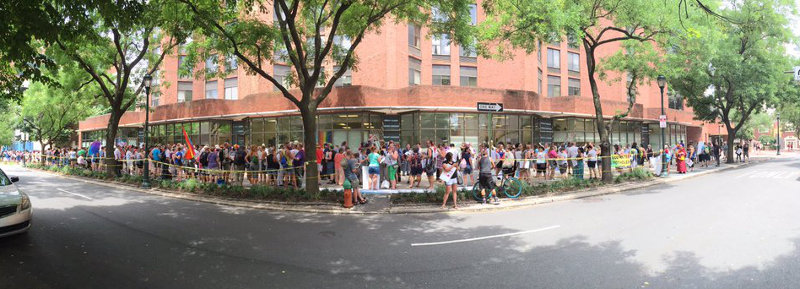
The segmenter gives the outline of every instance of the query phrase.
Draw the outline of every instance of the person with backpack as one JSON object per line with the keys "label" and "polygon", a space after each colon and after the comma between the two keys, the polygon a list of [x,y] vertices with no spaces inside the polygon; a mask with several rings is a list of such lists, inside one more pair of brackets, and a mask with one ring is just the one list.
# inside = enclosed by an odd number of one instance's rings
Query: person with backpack
{"label": "person with backpack", "polygon": [[236,184],[242,185],[244,180],[243,171],[245,170],[245,166],[247,162],[246,159],[247,154],[244,149],[237,144],[236,143],[233,147],[234,150],[233,155],[232,169],[233,173],[233,183]]}

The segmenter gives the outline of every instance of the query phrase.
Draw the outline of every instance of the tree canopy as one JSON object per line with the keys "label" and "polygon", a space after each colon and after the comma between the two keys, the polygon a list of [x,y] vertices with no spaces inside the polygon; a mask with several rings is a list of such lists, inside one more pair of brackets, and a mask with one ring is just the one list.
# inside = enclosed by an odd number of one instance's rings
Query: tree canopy
{"label": "tree canopy", "polygon": [[[481,50],[485,53],[502,57],[512,49],[523,49],[529,53],[541,48],[543,42],[559,42],[565,38],[569,41],[580,42],[585,52],[585,59],[595,111],[595,116],[602,155],[606,157],[611,154],[610,130],[613,126],[613,122],[626,116],[630,113],[636,98],[636,85],[655,77],[659,59],[656,44],[662,42],[664,37],[680,29],[680,17],[675,17],[675,9],[680,3],[675,1],[631,0],[598,0],[554,1],[540,0],[526,1],[504,0],[493,0],[484,2],[487,19],[481,26],[481,39],[484,44]],[[631,77],[627,87],[629,104],[627,111],[614,113],[614,117],[607,121],[604,115],[597,78],[619,80],[626,74]],[[619,45],[627,48],[618,54],[599,59],[598,50],[611,45]],[[612,179],[610,162],[603,162],[603,179],[608,182]]]}
{"label": "tree canopy", "polygon": [[[708,121],[720,121],[726,126],[729,136],[737,136],[752,115],[760,112],[769,107],[775,107],[780,101],[781,90],[785,90],[789,76],[783,72],[790,67],[782,44],[791,40],[791,32],[788,27],[787,14],[795,13],[792,1],[783,0],[748,0],[744,1],[730,1],[718,12],[733,21],[724,21],[714,18],[695,18],[697,33],[691,34],[677,34],[671,42],[673,51],[668,54],[669,79],[670,87],[682,94],[693,109],[697,119]],[[728,159],[732,160],[734,137],[729,137]]]}
{"label": "tree canopy", "polygon": [[[181,4],[170,7],[176,17],[174,21],[182,23],[195,23],[198,36],[187,47],[188,52],[187,67],[193,67],[193,63],[214,56],[218,62],[223,56],[232,56],[242,63],[247,71],[268,81],[280,91],[281,95],[296,106],[301,114],[304,130],[304,144],[308,152],[313,151],[317,145],[316,134],[317,127],[316,114],[318,106],[325,100],[337,81],[350,69],[357,69],[358,60],[355,51],[369,33],[379,33],[382,26],[387,22],[412,23],[429,27],[433,33],[449,33],[455,43],[471,43],[474,30],[469,17],[471,0],[361,0],[339,1],[315,0],[260,0],[232,1],[225,5],[216,0],[176,0]],[[316,154],[306,153],[306,187],[314,194],[318,189]],[[279,75],[271,67],[277,63],[291,67],[289,75]],[[208,70],[199,72],[208,76]]]}

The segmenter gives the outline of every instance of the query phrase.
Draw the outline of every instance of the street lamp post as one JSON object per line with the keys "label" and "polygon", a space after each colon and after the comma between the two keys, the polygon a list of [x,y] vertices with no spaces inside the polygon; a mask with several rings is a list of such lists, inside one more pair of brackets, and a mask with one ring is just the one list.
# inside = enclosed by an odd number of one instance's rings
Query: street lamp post
{"label": "street lamp post", "polygon": [[143,77],[143,81],[145,90],[146,97],[145,102],[145,116],[146,116],[144,124],[144,166],[142,182],[142,188],[148,189],[151,187],[149,175],[149,159],[148,155],[149,143],[149,135],[148,131],[149,123],[149,97],[152,79],[151,75],[148,74]]}
{"label": "street lamp post", "polygon": [[777,138],[776,142],[777,146],[777,155],[780,155],[781,142],[780,129],[780,112],[777,112]]}
{"label": "street lamp post", "polygon": [[[665,128],[661,126],[660,132],[661,130],[661,146],[662,144],[661,153],[661,159],[662,167],[660,177],[667,177],[667,168],[666,157],[664,147],[666,144],[665,132]],[[657,83],[660,89],[661,101],[661,115],[665,117],[664,98],[664,89],[666,85],[666,77],[663,75],[659,75],[657,78]]]}

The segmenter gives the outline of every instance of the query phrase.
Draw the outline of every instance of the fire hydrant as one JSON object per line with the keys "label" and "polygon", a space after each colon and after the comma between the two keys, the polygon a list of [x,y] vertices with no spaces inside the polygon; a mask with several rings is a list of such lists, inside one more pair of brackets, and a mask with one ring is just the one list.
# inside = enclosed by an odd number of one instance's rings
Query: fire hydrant
{"label": "fire hydrant", "polygon": [[349,208],[353,207],[352,192],[352,186],[349,180],[345,179],[344,184],[343,182],[344,194],[344,205],[342,205],[346,208]]}

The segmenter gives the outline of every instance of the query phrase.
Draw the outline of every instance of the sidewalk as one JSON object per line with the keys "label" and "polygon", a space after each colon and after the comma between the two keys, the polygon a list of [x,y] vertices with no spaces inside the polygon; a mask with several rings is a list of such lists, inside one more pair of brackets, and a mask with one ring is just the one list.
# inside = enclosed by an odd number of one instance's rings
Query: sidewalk
{"label": "sidewalk", "polygon": [[[350,214],[388,214],[474,212],[504,210],[560,201],[584,198],[616,193],[667,183],[675,182],[717,172],[741,167],[774,159],[797,158],[799,153],[782,153],[781,157],[770,154],[760,154],[751,156],[751,161],[744,163],[713,165],[707,168],[695,168],[694,172],[683,174],[671,173],[667,178],[657,178],[648,181],[617,184],[553,195],[534,196],[515,199],[505,199],[498,205],[489,204],[485,205],[477,203],[470,199],[458,202],[461,208],[457,210],[449,209],[440,209],[437,204],[405,204],[395,205],[391,204],[389,194],[374,194],[370,196],[370,202],[365,205],[360,205],[350,209],[343,208],[341,204],[323,203],[300,203],[253,201],[215,197],[155,189],[147,190],[119,183],[103,182],[87,178],[68,176],[60,176],[85,182],[172,198],[177,198],[208,203],[257,209],[313,213]],[[415,189],[410,191],[419,192]]]}

